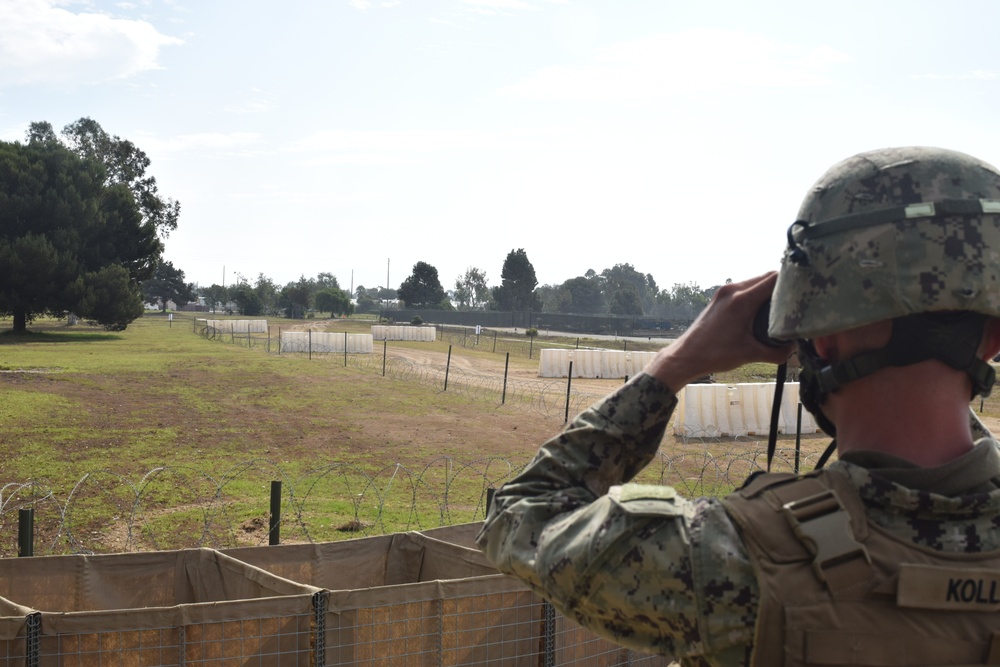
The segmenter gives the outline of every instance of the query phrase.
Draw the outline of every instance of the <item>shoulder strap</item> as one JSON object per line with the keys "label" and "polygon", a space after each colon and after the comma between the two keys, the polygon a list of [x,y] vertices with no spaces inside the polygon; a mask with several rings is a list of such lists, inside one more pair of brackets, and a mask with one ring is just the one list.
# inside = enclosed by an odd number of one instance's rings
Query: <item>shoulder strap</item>
{"label": "shoulder strap", "polygon": [[769,559],[776,563],[804,562],[810,560],[816,577],[834,596],[853,595],[870,589],[876,578],[870,557],[864,543],[869,534],[863,504],[848,480],[841,475],[822,470],[801,476],[771,474],[760,476],[726,499],[725,504],[743,528],[747,537],[755,542]]}

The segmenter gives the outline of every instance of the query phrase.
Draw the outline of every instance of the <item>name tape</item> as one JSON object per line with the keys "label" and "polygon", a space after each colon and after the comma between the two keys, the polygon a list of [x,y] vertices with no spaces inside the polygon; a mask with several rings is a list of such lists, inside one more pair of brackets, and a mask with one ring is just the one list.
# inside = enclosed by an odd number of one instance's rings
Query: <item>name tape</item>
{"label": "name tape", "polygon": [[900,571],[897,593],[897,605],[901,607],[944,610],[979,611],[1000,611],[1000,570],[988,569],[961,569],[925,565],[903,564]]}

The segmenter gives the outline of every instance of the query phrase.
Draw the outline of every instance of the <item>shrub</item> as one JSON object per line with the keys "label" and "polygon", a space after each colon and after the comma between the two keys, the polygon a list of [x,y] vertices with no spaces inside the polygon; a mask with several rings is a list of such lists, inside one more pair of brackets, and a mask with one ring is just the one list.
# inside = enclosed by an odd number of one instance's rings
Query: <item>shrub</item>
{"label": "shrub", "polygon": [[415,316],[411,319],[410,324],[412,325],[416,325],[418,326],[423,324],[423,319],[419,316]]}
{"label": "shrub", "polygon": [[525,334],[525,335],[529,337],[533,337],[537,336],[538,332],[537,328],[533,327],[526,329]]}

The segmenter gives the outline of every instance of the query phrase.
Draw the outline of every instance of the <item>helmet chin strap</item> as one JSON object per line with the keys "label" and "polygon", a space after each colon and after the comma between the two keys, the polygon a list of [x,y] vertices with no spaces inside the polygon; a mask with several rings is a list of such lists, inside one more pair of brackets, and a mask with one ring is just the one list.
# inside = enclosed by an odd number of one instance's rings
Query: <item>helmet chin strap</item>
{"label": "helmet chin strap", "polygon": [[[798,354],[802,367],[800,378],[800,398],[804,407],[813,415],[821,429],[834,438],[817,463],[816,470],[823,467],[836,448],[836,427],[822,411],[822,406],[828,396],[846,384],[870,375],[886,367],[899,367],[935,359],[967,374],[972,384],[972,398],[978,395],[984,397],[989,395],[995,380],[995,370],[977,355],[987,315],[964,311],[916,314],[894,319],[889,344],[878,350],[866,351],[845,360],[829,363],[820,357],[811,340],[798,340]],[[779,383],[776,387],[776,399],[772,409],[772,423],[768,451],[768,471],[770,468],[776,439],[775,416],[780,405],[780,383],[783,378],[779,377]]]}

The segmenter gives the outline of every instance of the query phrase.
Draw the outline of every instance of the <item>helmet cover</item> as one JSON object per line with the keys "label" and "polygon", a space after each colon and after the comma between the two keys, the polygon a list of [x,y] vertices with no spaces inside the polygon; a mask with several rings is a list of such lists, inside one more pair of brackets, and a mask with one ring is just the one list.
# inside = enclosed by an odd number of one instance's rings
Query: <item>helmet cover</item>
{"label": "helmet cover", "polygon": [[808,339],[880,321],[926,312],[965,310],[1000,317],[1000,170],[967,154],[931,147],[903,147],[876,150],[851,157],[831,167],[809,191],[788,234],[789,241],[772,298],[768,335],[779,340]]}

